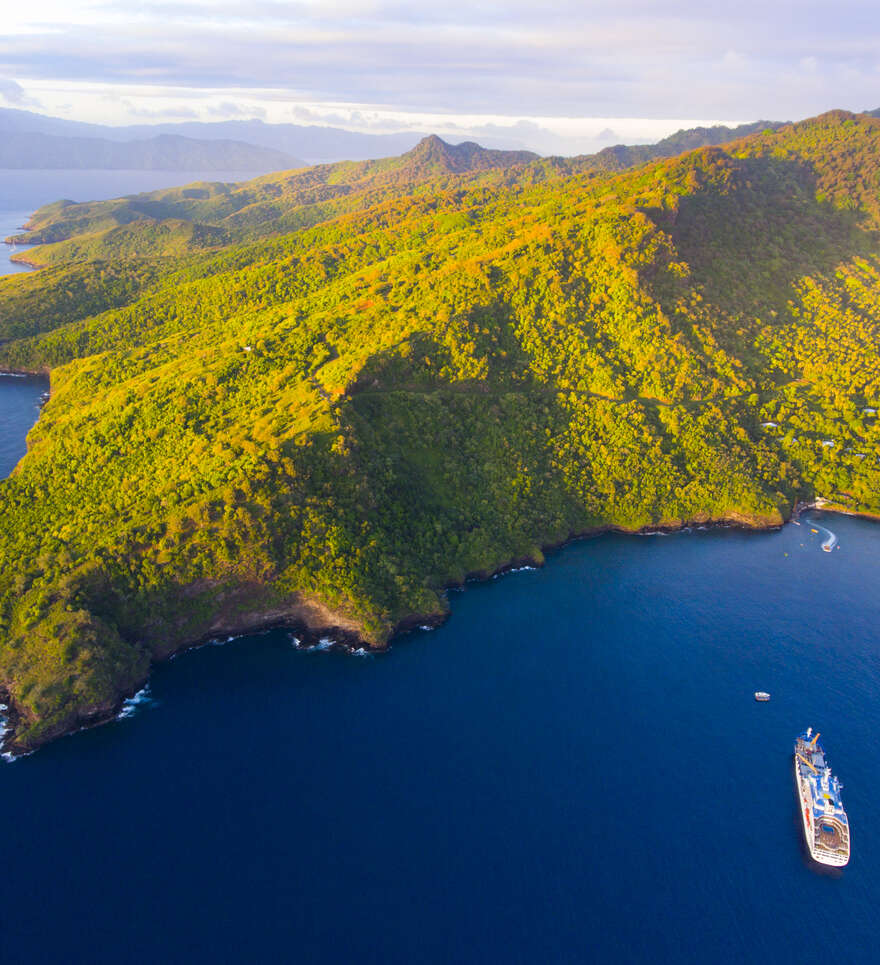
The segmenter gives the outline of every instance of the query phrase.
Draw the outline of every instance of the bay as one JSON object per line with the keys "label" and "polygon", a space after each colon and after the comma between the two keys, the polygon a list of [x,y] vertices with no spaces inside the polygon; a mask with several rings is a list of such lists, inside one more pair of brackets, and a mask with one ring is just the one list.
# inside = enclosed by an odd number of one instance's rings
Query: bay
{"label": "bay", "polygon": [[[760,534],[718,529],[651,538],[604,536],[551,553],[545,569],[514,574],[452,594],[452,618],[442,629],[399,637],[388,654],[367,658],[297,650],[282,630],[188,652],[155,669],[149,688],[119,722],[72,736],[0,769],[4,875],[0,881],[0,935],[4,961],[126,962],[295,960],[306,962],[741,962],[745,960],[871,962],[880,889],[880,850],[873,795],[880,764],[880,526],[865,520],[813,513],[840,541],[830,554],[808,524]],[[807,725],[822,730],[853,826],[853,858],[843,872],[823,872],[805,854],[792,779],[791,742]],[[4,238],[48,200],[109,197],[200,179],[198,173],[140,172],[0,172],[0,233]],[[9,474],[22,455],[47,379],[0,376],[0,477]],[[769,705],[753,702],[758,688],[773,693]]]}
{"label": "bay", "polygon": [[[215,181],[238,182],[258,176],[258,172],[197,172],[126,170],[22,170],[0,169],[0,242],[20,231],[36,209],[48,203],[63,199],[81,202],[114,198],[129,194],[158,190],[196,181]],[[10,261],[12,254],[24,252],[31,246],[18,245],[14,251],[10,245],[0,247],[0,276],[28,271],[30,267]]]}
{"label": "bay", "polygon": [[[293,960],[307,962],[613,962],[872,961],[880,890],[880,850],[874,793],[880,764],[879,527],[866,520],[815,513],[811,517],[837,534],[839,550],[822,552],[823,533],[803,524],[767,534],[715,529],[660,537],[602,536],[552,553],[544,570],[515,573],[452,595],[452,618],[441,629],[400,637],[388,654],[366,658],[297,649],[282,629],[188,652],[155,669],[149,688],[119,722],[71,736],[0,769],[0,809],[5,873],[0,880],[0,921],[5,961],[111,962]],[[792,739],[810,724],[822,731],[853,826],[853,858],[844,871],[826,872],[810,862],[803,844],[792,777]],[[23,403],[32,421],[37,385],[0,378],[0,410]],[[0,423],[6,453],[22,449],[26,420]],[[752,700],[757,688],[773,693],[768,705]]]}
{"label": "bay", "polygon": [[[10,244],[3,244],[0,254],[0,276],[22,273],[32,270],[29,265],[11,260],[13,255],[20,254],[28,250],[33,246],[20,244],[14,246]],[[23,226],[28,220],[32,212],[23,210],[4,210],[0,207],[0,242],[7,238],[12,236],[21,231]]]}
{"label": "bay", "polygon": [[36,420],[40,409],[41,395],[49,389],[49,378],[37,376],[0,375],[0,479],[6,477],[26,452],[26,435]]}

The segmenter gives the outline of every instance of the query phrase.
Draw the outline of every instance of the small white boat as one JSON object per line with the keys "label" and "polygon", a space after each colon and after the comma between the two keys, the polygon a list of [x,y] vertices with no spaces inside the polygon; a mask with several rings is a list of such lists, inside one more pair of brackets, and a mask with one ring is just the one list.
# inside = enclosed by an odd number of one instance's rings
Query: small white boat
{"label": "small white boat", "polygon": [[765,702],[770,700],[770,694],[762,691],[757,691],[754,695],[756,701],[761,702]]}

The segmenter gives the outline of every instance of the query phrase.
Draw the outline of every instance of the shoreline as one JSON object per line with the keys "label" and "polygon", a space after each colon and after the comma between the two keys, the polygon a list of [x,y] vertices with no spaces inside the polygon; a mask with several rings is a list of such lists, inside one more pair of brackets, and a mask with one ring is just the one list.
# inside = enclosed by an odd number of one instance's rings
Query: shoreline
{"label": "shoreline", "polygon": [[26,378],[30,377],[51,378],[51,370],[47,368],[43,370],[11,369],[4,369],[0,370],[0,377]]}
{"label": "shoreline", "polygon": [[[345,653],[376,654],[387,652],[396,640],[416,630],[433,630],[444,624],[451,615],[450,606],[428,613],[411,613],[398,620],[382,645],[369,642],[354,623],[320,605],[298,602],[265,614],[216,623],[204,634],[173,648],[151,661],[147,675],[114,699],[79,717],[75,724],[61,727],[48,733],[32,746],[15,747],[16,724],[23,717],[8,689],[0,683],[0,702],[8,708],[0,714],[7,720],[0,742],[0,754],[7,763],[31,754],[50,741],[117,720],[125,704],[148,685],[153,668],[185,652],[250,635],[282,630],[298,637],[297,650],[323,649]],[[880,521],[880,514],[847,510],[818,497],[810,502],[796,502],[789,516],[778,522],[768,517],[753,517],[737,514],[719,518],[699,514],[692,519],[631,529],[613,524],[599,526],[574,534],[561,541],[540,545],[540,557],[526,556],[509,560],[492,569],[467,573],[463,580],[451,580],[441,586],[442,591],[465,590],[468,583],[484,583],[524,568],[539,569],[545,567],[545,553],[561,550],[574,543],[608,534],[631,536],[671,535],[693,529],[738,529],[755,532],[781,531],[782,527],[810,509]],[[331,619],[309,623],[308,615],[319,612]]]}
{"label": "shoreline", "polygon": [[[28,257],[26,253],[40,246],[33,244],[28,244],[21,252],[16,252],[17,245],[13,243],[13,235],[3,239],[3,244],[9,248],[13,248],[13,253],[7,256],[7,259],[11,265],[22,265],[32,270],[38,270],[46,266]],[[0,277],[5,277],[5,275],[0,275]],[[27,230],[26,228],[21,230]]]}
{"label": "shoreline", "polygon": [[33,271],[39,270],[45,267],[45,265],[28,258],[24,254],[19,254],[8,257],[10,264],[23,265]]}

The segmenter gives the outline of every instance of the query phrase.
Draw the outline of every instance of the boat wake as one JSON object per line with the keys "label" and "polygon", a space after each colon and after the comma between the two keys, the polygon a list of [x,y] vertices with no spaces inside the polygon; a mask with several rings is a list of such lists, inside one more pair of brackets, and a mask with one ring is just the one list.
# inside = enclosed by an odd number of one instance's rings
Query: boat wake
{"label": "boat wake", "polygon": [[820,531],[824,536],[821,546],[823,551],[830,552],[838,545],[838,538],[833,532],[813,521],[811,521],[811,525],[816,531]]}

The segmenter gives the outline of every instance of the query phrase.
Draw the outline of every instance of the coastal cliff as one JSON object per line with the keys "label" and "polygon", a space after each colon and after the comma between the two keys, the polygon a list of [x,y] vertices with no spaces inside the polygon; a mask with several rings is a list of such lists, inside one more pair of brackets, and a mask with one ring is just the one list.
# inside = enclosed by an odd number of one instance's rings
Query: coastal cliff
{"label": "coastal cliff", "polygon": [[[33,752],[42,745],[61,736],[116,720],[125,703],[148,684],[151,666],[185,650],[214,641],[282,627],[295,633],[303,650],[329,641],[334,648],[349,652],[386,651],[394,639],[415,629],[434,629],[449,618],[449,606],[442,595],[434,612],[408,614],[398,621],[384,640],[369,637],[364,627],[343,613],[334,612],[316,600],[303,600],[298,593],[288,600],[274,600],[263,585],[245,584],[239,587],[226,587],[211,598],[211,611],[207,614],[208,624],[200,629],[197,622],[178,627],[176,639],[171,626],[165,626],[165,634],[149,642],[150,663],[137,665],[129,675],[117,677],[99,700],[73,707],[46,726],[17,702],[13,693],[0,685],[0,703],[6,726],[0,736],[0,752],[8,761]],[[463,581],[449,581],[443,589],[463,589],[466,583],[491,580],[522,567],[541,567],[545,564],[544,553],[572,542],[613,532],[631,535],[645,535],[676,532],[694,525],[705,527],[732,527],[755,530],[778,529],[784,521],[782,516],[757,517],[733,512],[726,518],[714,519],[704,514],[687,521],[665,523],[636,531],[617,526],[607,526],[572,535],[561,543],[544,546],[539,554],[511,560],[496,567],[467,574]],[[196,598],[216,587],[194,586],[184,588],[183,597]],[[254,604],[262,598],[262,608]]]}
{"label": "coastal cliff", "polygon": [[797,502],[823,495],[848,512],[880,513],[880,352],[880,224],[875,196],[864,187],[880,174],[880,119],[837,112],[622,172],[431,140],[399,159],[304,169],[238,186],[196,186],[111,202],[49,205],[34,217],[48,267],[0,282],[0,368],[51,372],[52,394],[28,440],[29,453],[0,488],[0,681],[14,710],[9,749],[21,752],[69,730],[112,716],[157,660],[212,636],[292,623],[380,649],[403,627],[444,617],[444,587],[525,560],[540,562],[544,548],[605,529],[644,533],[692,524],[779,527]]}

